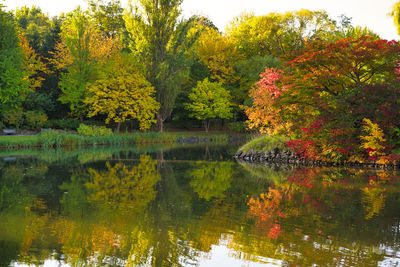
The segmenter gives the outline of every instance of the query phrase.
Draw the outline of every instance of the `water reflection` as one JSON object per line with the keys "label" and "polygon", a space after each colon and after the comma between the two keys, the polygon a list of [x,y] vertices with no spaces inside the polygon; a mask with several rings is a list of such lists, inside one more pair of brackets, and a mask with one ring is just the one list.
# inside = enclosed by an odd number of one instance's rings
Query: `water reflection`
{"label": "water reflection", "polygon": [[275,165],[269,166],[241,164],[228,160],[230,156],[225,146],[195,147],[184,148],[162,148],[163,153],[158,149],[128,149],[102,148],[85,151],[37,151],[31,155],[19,151],[16,156],[10,152],[5,157],[18,156],[15,161],[0,161],[0,266],[24,264],[42,265],[48,260],[73,266],[183,266],[209,264],[216,261],[233,265],[251,265],[255,263],[271,263],[281,265],[309,266],[314,265],[374,266],[399,261],[400,183],[398,174],[361,170],[317,168],[297,168]]}

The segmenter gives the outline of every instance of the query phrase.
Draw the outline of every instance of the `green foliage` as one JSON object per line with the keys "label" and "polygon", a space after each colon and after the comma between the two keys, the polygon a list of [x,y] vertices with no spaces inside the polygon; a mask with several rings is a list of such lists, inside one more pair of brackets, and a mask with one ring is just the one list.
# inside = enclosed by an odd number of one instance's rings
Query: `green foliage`
{"label": "green foliage", "polygon": [[263,151],[270,150],[276,148],[283,149],[287,149],[286,142],[289,141],[289,138],[284,136],[279,135],[267,136],[269,135],[264,135],[260,137],[258,137],[250,141],[240,148],[239,151],[248,152],[252,150],[255,151]]}
{"label": "green foliage", "polygon": [[6,111],[2,113],[3,120],[5,124],[6,125],[10,127],[14,127],[20,130],[24,123],[24,113],[22,109],[20,108],[16,108],[18,109],[10,110]]}
{"label": "green foliage", "polygon": [[244,122],[239,121],[235,122],[231,122],[227,124],[229,125],[227,126],[230,131],[239,132],[246,132],[248,128],[247,127],[246,123]]}
{"label": "green foliage", "polygon": [[26,111],[25,114],[26,121],[26,125],[29,129],[36,130],[40,129],[43,125],[44,126],[47,120],[47,116],[44,112],[40,111]]}
{"label": "green foliage", "polygon": [[18,36],[16,26],[10,14],[0,9],[0,112],[13,109],[20,105],[25,96],[26,93],[29,88],[29,81],[25,79],[25,73],[23,64],[24,56]]}
{"label": "green foliage", "polygon": [[192,26],[192,21],[178,21],[181,12],[180,7],[182,0],[168,0],[164,1],[148,0],[138,0],[134,6],[130,6],[129,10],[125,13],[124,18],[126,25],[128,31],[131,35],[132,40],[131,49],[134,55],[138,57],[139,62],[143,66],[143,70],[146,78],[156,90],[156,101],[161,104],[157,116],[159,131],[163,131],[163,123],[170,115],[174,106],[175,100],[181,89],[182,81],[188,76],[187,67],[186,51],[193,43],[193,38],[189,35],[189,31]]}
{"label": "green foliage", "polygon": [[79,128],[77,130],[80,135],[89,136],[108,136],[112,135],[112,130],[103,126],[89,126],[84,124],[80,124]]}
{"label": "green foliage", "polygon": [[199,120],[205,121],[205,128],[207,132],[209,125],[209,120],[216,118],[228,119],[232,117],[232,110],[230,100],[231,98],[229,92],[225,90],[221,83],[216,83],[210,82],[207,77],[204,81],[198,82],[197,86],[193,88],[192,93],[188,96],[191,102],[186,105],[187,110],[191,112],[192,116]]}
{"label": "green foliage", "polygon": [[302,10],[280,14],[281,13],[273,13],[263,16],[255,16],[246,14],[241,18],[236,18],[226,30],[229,37],[233,39],[239,51],[248,57],[257,55],[261,56],[270,55],[278,57],[302,48],[306,42],[320,38],[325,39],[331,38],[336,29],[336,24],[334,20],[330,18],[325,11],[313,11],[302,9]]}
{"label": "green foliage", "polygon": [[226,197],[224,194],[230,187],[232,182],[233,172],[233,163],[229,162],[196,162],[196,164],[193,164],[193,170],[190,171],[188,175],[191,177],[190,185],[193,189],[193,191],[197,193],[199,197],[209,201],[214,198],[222,199]]}
{"label": "green foliage", "polygon": [[120,36],[126,32],[125,25],[123,18],[123,9],[119,0],[113,1],[95,0],[91,0],[88,2],[89,8],[89,16],[94,19],[95,23],[100,29],[101,32],[105,34],[109,37],[113,37]]}
{"label": "green foliage", "polygon": [[24,31],[26,37],[31,47],[38,53],[45,55],[51,45],[50,42],[52,42],[52,26],[48,16],[43,13],[40,7],[34,6],[30,8],[26,6],[19,8],[15,11],[15,19],[20,29]]}

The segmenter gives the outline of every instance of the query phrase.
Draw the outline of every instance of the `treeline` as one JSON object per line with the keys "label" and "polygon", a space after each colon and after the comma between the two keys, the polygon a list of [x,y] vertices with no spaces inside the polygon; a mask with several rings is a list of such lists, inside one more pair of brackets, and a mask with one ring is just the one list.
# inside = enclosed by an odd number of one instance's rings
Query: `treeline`
{"label": "treeline", "polygon": [[211,120],[217,121],[232,130],[244,130],[247,118],[244,107],[252,107],[254,99],[249,93],[266,68],[281,69],[293,54],[297,53],[315,41],[326,44],[350,37],[356,38],[367,35],[374,39],[380,38],[367,29],[351,26],[351,19],[343,16],[336,21],[323,11],[300,10],[296,12],[274,13],[263,16],[244,14],[234,19],[222,33],[207,17],[193,16],[187,19],[181,17],[181,0],[167,0],[163,1],[141,0],[125,9],[120,6],[120,1],[90,0],[87,10],[78,9],[51,19],[37,7],[23,7],[8,13],[4,7],[0,7],[0,128],[8,127],[34,129],[45,127],[71,129],[78,127],[80,122],[90,118],[97,122],[110,124],[119,130],[122,124],[131,129],[145,130],[156,125],[159,131],[163,131],[165,121],[174,128],[196,128],[201,120],[207,131]]}

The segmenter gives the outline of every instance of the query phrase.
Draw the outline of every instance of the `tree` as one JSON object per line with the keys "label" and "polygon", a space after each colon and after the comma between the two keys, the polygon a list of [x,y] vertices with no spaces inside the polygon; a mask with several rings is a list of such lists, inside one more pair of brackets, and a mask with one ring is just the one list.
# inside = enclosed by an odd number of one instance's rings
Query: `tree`
{"label": "tree", "polygon": [[89,118],[98,114],[107,114],[106,123],[113,121],[118,123],[118,133],[120,128],[121,123],[126,121],[129,118],[137,119],[139,121],[141,130],[148,129],[155,121],[154,117],[159,107],[159,103],[157,103],[153,96],[155,92],[151,85],[139,72],[129,55],[117,55],[111,63],[101,69],[97,80],[88,85],[89,96],[84,100],[90,107]]}
{"label": "tree", "polygon": [[276,84],[282,77],[284,73],[282,70],[278,70],[274,68],[268,68],[260,75],[260,79],[250,91],[250,96],[253,101],[253,105],[249,107],[245,106],[242,107],[245,111],[248,118],[247,122],[250,129],[257,128],[262,133],[274,134],[285,128],[285,124],[280,116],[281,110],[280,106],[275,104],[283,92],[286,88],[281,88]]}
{"label": "tree", "polygon": [[29,82],[26,78],[26,74],[24,70],[24,52],[22,48],[18,37],[16,25],[13,20],[11,15],[0,8],[0,111],[12,109],[20,105],[29,88]]}
{"label": "tree", "polygon": [[88,4],[89,6],[89,15],[94,21],[96,27],[98,27],[101,32],[105,34],[109,37],[117,37],[121,38],[123,33],[126,31],[125,24],[123,17],[123,9],[119,0],[114,1],[96,0],[90,0]]}
{"label": "tree", "polygon": [[224,84],[233,84],[236,79],[235,75],[235,71],[233,67],[235,62],[241,58],[241,56],[237,51],[232,40],[228,37],[221,34],[216,30],[212,28],[207,28],[201,35],[198,41],[197,40],[196,51],[197,55],[208,68],[211,74],[211,77],[214,81],[223,83]]}
{"label": "tree", "polygon": [[33,6],[30,8],[26,6],[19,8],[15,11],[15,19],[19,27],[26,34],[24,34],[28,41],[30,45],[38,54],[45,55],[49,48],[49,43],[51,43],[52,35],[52,26],[51,22],[48,17],[42,11],[39,7]]}
{"label": "tree", "polygon": [[398,42],[378,39],[368,36],[363,36],[359,38],[346,38],[331,42],[317,40],[307,43],[304,49],[293,53],[285,59],[289,60],[284,67],[284,73],[277,74],[268,70],[269,75],[262,78],[259,83],[260,86],[252,91],[254,103],[253,107],[247,109],[251,126],[259,128],[263,131],[272,131],[276,129],[287,135],[296,136],[297,140],[292,140],[287,144],[295,150],[300,150],[307,153],[311,158],[318,158],[326,160],[365,160],[359,144],[362,133],[361,125],[364,118],[374,121],[381,126],[384,133],[394,137],[394,128],[398,127],[399,116],[398,97],[397,61],[400,50]]}
{"label": "tree", "polygon": [[182,0],[139,0],[135,6],[130,5],[130,10],[126,12],[124,18],[128,32],[131,34],[132,40],[131,49],[134,55],[138,57],[139,61],[143,66],[146,79],[152,84],[156,91],[156,100],[161,104],[157,114],[157,122],[159,131],[163,132],[163,122],[170,116],[177,96],[181,88],[182,82],[187,75],[187,63],[185,55],[185,51],[192,45],[193,39],[188,37],[188,32],[191,26],[191,21],[186,21],[178,22],[178,18],[181,12],[180,7]]}
{"label": "tree", "polygon": [[79,8],[68,15],[62,26],[62,30],[61,34],[62,40],[57,46],[51,62],[56,68],[64,71],[61,75],[59,85],[63,94],[59,99],[62,103],[70,105],[71,113],[82,120],[87,113],[88,109],[85,99],[88,92],[87,85],[96,80],[97,70],[100,66],[115,54],[119,49],[119,42],[117,39],[109,38],[99,33],[89,19],[85,12]]}
{"label": "tree", "polygon": [[255,16],[251,14],[245,14],[235,19],[226,30],[228,38],[234,42],[239,52],[249,57],[257,55],[261,56],[270,55],[278,57],[300,49],[304,46],[306,42],[320,38],[329,39],[335,36],[333,34],[337,28],[335,21],[331,19],[325,11],[312,11],[303,9],[295,12],[288,12],[281,14],[277,13],[273,13],[263,16]]}
{"label": "tree", "polygon": [[191,102],[186,105],[187,110],[191,112],[193,117],[199,120],[203,120],[206,133],[209,130],[210,120],[218,117],[224,119],[228,119],[232,117],[232,110],[230,101],[231,97],[228,91],[224,89],[221,83],[210,82],[207,77],[204,81],[198,82],[197,86],[193,88],[192,93],[188,96]]}

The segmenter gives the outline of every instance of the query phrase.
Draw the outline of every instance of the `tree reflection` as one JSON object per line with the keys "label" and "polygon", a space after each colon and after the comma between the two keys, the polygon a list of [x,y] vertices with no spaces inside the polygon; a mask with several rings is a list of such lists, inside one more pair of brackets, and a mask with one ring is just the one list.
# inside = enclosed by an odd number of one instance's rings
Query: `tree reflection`
{"label": "tree reflection", "polygon": [[89,182],[86,183],[86,187],[89,193],[88,196],[88,200],[98,203],[104,203],[113,206],[118,209],[124,209],[129,208],[130,210],[141,211],[145,208],[148,203],[155,198],[156,192],[154,187],[157,182],[161,179],[156,167],[157,162],[153,160],[147,155],[141,155],[140,158],[139,164],[133,167],[129,167],[121,163],[118,163],[113,166],[108,162],[106,164],[107,171],[100,171],[93,169],[88,170],[90,178]]}
{"label": "tree reflection", "polygon": [[198,194],[200,198],[207,200],[214,198],[219,198],[224,197],[224,193],[231,185],[233,173],[233,168],[232,170],[233,163],[229,162],[196,162],[196,164],[193,164],[193,169],[189,171],[188,175],[192,178],[190,184],[194,191]]}

